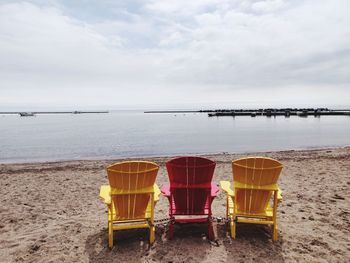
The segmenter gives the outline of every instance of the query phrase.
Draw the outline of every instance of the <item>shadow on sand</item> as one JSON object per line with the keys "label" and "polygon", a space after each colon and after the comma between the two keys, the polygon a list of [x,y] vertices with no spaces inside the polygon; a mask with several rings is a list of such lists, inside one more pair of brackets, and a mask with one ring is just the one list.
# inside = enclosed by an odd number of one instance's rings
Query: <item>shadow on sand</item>
{"label": "shadow on sand", "polygon": [[150,247],[148,241],[148,231],[140,229],[115,232],[113,249],[108,249],[107,230],[103,229],[89,236],[86,241],[85,250],[89,257],[89,261],[98,263],[103,262],[174,262],[236,262],[256,261],[279,262],[283,262],[282,253],[282,241],[272,242],[270,229],[265,226],[246,225],[242,224],[237,227],[237,238],[232,241],[228,235],[228,228],[224,225],[218,225],[218,234],[219,242],[218,246],[214,243],[209,242],[206,236],[206,225],[200,224],[188,224],[184,225],[176,225],[174,239],[168,241],[166,230],[163,226],[159,226],[156,231],[156,242]]}
{"label": "shadow on sand", "polygon": [[[244,224],[238,224],[237,229],[236,235],[236,239],[232,240],[229,236],[228,232],[228,228],[224,227],[222,230],[226,233],[226,237],[227,238],[223,238],[221,244],[224,246],[227,253],[227,257],[232,260],[233,258],[235,262],[251,262],[255,261],[262,262],[283,262],[282,250],[283,238],[282,236],[279,237],[279,241],[273,242],[271,229],[267,226],[260,225]],[[220,233],[222,237],[225,235],[224,233]]]}
{"label": "shadow on sand", "polygon": [[141,258],[148,255],[150,250],[148,240],[148,231],[142,229],[138,229],[125,231],[119,231],[114,233],[114,245],[111,250],[108,246],[108,241],[107,232],[106,228],[105,228],[91,235],[87,238],[85,246],[85,250],[89,257],[89,262],[94,262],[98,263],[107,262],[139,262]]}

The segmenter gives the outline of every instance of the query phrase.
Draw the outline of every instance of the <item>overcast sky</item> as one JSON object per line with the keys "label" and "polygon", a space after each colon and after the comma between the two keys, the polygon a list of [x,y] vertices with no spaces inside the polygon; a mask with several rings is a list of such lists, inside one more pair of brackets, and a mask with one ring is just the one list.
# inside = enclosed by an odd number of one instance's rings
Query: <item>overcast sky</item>
{"label": "overcast sky", "polygon": [[51,0],[13,1],[0,0],[0,109],[22,107],[128,108],[141,105],[149,108],[178,105],[210,106],[261,105],[350,105],[350,0],[267,0],[263,1],[249,0],[133,0],[67,1]]}

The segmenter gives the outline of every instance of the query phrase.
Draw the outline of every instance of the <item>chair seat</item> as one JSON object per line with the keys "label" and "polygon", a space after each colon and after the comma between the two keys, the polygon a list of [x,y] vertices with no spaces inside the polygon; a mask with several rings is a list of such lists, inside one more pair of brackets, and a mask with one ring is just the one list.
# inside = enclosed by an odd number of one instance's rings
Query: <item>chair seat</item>
{"label": "chair seat", "polygon": [[[111,193],[111,187],[108,185],[102,185],[100,189],[100,198],[104,200],[104,201],[109,207],[111,204],[112,211],[110,209],[109,211],[109,215],[113,210],[113,216],[112,221],[116,221],[132,220],[136,218],[131,218],[121,217],[116,213],[114,205],[112,205],[110,193]],[[135,219],[142,219],[146,220],[150,218],[151,218],[151,200],[150,200],[145,211],[144,215],[138,217]],[[155,205],[158,202],[159,198],[160,190],[159,188],[155,183],[152,188],[155,195],[154,197],[154,201]]]}
{"label": "chair seat", "polygon": [[[173,215],[189,215],[188,219],[190,219],[191,214],[192,215],[208,215],[212,200],[215,198],[219,190],[219,188],[216,184],[212,182],[211,185],[211,192],[210,197],[206,199],[205,204],[204,202],[203,207],[197,211],[193,211],[186,209],[182,210],[181,208],[177,207],[175,201],[170,199],[171,195],[170,186],[169,184],[165,185],[161,188],[161,192],[169,199],[170,207],[171,210]],[[193,219],[194,222],[198,221],[197,219]]]}
{"label": "chair seat", "polygon": [[[145,211],[145,214],[139,217],[128,218],[119,216],[116,212],[114,207],[114,205],[112,209],[113,213],[113,217],[112,220],[117,222],[117,221],[121,222],[122,221],[142,220],[146,220],[151,218],[151,207],[152,205],[151,200],[150,200]],[[110,209],[109,212],[110,214]]]}
{"label": "chair seat", "polygon": [[[272,218],[273,216],[273,210],[271,206],[269,204],[268,206],[264,212],[262,213],[247,213],[243,211],[237,211],[236,216],[249,217],[255,217]],[[233,215],[234,213],[234,204],[233,199],[234,198],[230,197],[228,199],[228,211],[229,215]]]}

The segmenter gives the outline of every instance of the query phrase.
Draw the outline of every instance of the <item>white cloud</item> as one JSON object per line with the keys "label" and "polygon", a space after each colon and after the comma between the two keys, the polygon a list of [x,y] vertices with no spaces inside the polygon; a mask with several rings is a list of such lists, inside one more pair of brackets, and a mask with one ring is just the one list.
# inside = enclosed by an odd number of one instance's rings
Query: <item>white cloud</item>
{"label": "white cloud", "polygon": [[253,11],[260,12],[260,13],[273,12],[280,10],[282,7],[286,5],[286,3],[282,0],[268,0],[266,1],[262,1],[254,2],[251,7]]}
{"label": "white cloud", "polygon": [[[287,93],[291,104],[300,100],[300,92],[311,101],[329,103],[329,97],[336,103],[345,103],[350,93],[348,87],[350,83],[350,18],[347,13],[350,3],[344,0],[298,1],[290,2],[279,0],[253,1],[221,1],[217,0],[195,1],[152,1],[144,2],[118,2],[118,6],[105,6],[100,2],[100,6],[87,10],[52,1],[44,6],[43,2],[19,3],[9,2],[0,4],[0,85],[0,103],[64,105],[134,104],[175,103],[197,101],[202,102],[239,100],[268,101],[273,93],[272,100],[280,101]],[[112,11],[105,20],[102,15],[93,10]]]}

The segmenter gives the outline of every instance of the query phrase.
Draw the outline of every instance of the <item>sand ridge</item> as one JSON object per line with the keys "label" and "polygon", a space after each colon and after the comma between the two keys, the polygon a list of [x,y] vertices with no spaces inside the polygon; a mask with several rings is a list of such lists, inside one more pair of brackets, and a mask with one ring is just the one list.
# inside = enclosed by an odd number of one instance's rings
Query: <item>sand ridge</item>
{"label": "sand ridge", "polygon": [[[283,191],[283,200],[278,210],[279,242],[272,243],[270,230],[267,226],[237,225],[237,239],[231,240],[228,235],[228,228],[224,225],[218,225],[219,246],[210,243],[205,236],[206,225],[190,225],[176,226],[174,239],[168,241],[164,226],[157,227],[155,244],[150,248],[148,244],[148,235],[146,230],[133,230],[116,232],[114,249],[110,250],[107,244],[107,222],[106,207],[98,197],[100,185],[108,183],[105,168],[116,160],[56,162],[21,164],[0,164],[1,189],[0,194],[0,262],[250,262],[254,261],[261,262],[350,262],[350,147],[332,149],[238,154],[205,155],[217,162],[214,179],[218,184],[220,180],[231,180],[231,160],[246,156],[266,156],[274,158],[282,162],[284,167],[280,180],[280,186]],[[154,161],[161,166],[157,179],[159,186],[168,181],[164,163],[170,158],[137,158]],[[213,216],[225,216],[225,195],[221,192],[213,203]],[[156,207],[156,218],[167,217],[168,201],[162,197]]]}

